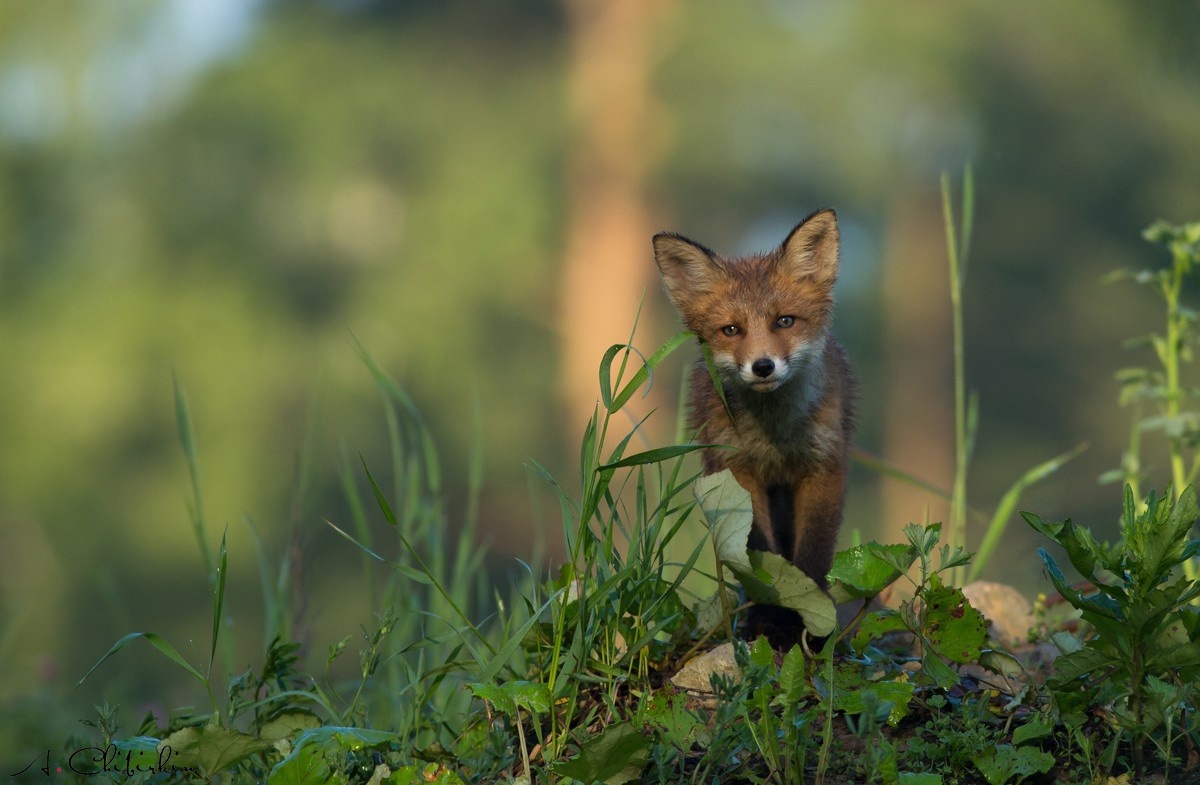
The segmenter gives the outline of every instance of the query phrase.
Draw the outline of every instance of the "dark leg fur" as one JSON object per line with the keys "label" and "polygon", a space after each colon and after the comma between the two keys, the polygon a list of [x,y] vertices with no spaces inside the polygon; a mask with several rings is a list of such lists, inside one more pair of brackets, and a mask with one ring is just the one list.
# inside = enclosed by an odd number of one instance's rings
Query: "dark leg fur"
{"label": "dark leg fur", "polygon": [[[801,643],[805,629],[802,619],[798,613],[790,609],[769,605],[754,605],[748,609],[739,630],[740,637],[751,642],[760,636],[765,636],[775,651],[782,652],[790,651],[793,646]],[[816,638],[810,634],[807,645],[812,652],[819,652],[823,647],[828,636]]]}
{"label": "dark leg fur", "polygon": [[779,553],[786,556],[794,551],[796,534],[794,490],[791,486],[782,484],[767,487],[766,491],[769,509],[770,519],[769,524],[775,535],[775,540],[779,547]]}
{"label": "dark leg fur", "polygon": [[[760,521],[756,520],[748,544],[751,549],[774,551],[785,555],[823,590],[828,588],[827,574],[831,565],[842,515],[844,472],[829,475],[816,475],[805,478],[795,488],[783,484],[766,488],[766,498],[769,511],[769,529],[779,549],[770,547]],[[764,634],[775,650],[786,651],[803,638],[804,626],[799,614],[789,609],[766,605],[756,605],[749,609],[741,628],[741,635],[750,641]],[[809,639],[809,648],[814,651],[822,647],[825,639]]]}

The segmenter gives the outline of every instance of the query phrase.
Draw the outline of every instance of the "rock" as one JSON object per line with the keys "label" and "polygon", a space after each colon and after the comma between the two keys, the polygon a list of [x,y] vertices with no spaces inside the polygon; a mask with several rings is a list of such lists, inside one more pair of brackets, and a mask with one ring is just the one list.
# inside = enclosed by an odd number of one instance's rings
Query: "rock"
{"label": "rock", "polygon": [[741,674],[736,662],[732,643],[725,643],[688,661],[671,679],[671,683],[677,688],[693,692],[712,694],[711,675],[715,673],[735,679],[740,679]]}
{"label": "rock", "polygon": [[975,581],[962,588],[963,593],[972,606],[980,612],[989,622],[989,633],[993,641],[1002,647],[1015,648],[1027,643],[1029,630],[1034,626],[1031,603],[1013,587],[1000,583],[984,581]]}

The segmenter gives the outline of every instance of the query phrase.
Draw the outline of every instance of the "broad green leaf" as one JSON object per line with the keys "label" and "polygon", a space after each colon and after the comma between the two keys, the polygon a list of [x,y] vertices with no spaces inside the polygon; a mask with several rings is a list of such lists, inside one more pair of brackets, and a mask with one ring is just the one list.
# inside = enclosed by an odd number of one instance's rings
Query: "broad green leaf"
{"label": "broad green leaf", "polygon": [[904,526],[903,531],[908,540],[919,553],[931,554],[939,541],[942,527],[941,522],[924,525],[909,523]]}
{"label": "broad green leaf", "polygon": [[943,586],[936,574],[931,576],[930,586],[925,594],[922,611],[926,634],[935,651],[957,663],[970,663],[978,660],[982,646],[986,638],[986,623],[981,614],[970,605],[960,589]]}
{"label": "broad green leaf", "polygon": [[490,703],[496,711],[506,715],[515,715],[517,707],[513,697],[504,691],[500,685],[485,683],[472,683],[467,685],[471,692],[476,696]]}
{"label": "broad green leaf", "polygon": [[340,785],[347,782],[346,775],[332,769],[324,751],[319,744],[311,744],[293,748],[292,752],[272,768],[267,779],[267,785]]}
{"label": "broad green leaf", "polygon": [[1013,732],[1012,739],[1014,746],[1018,746],[1028,741],[1047,737],[1053,732],[1054,728],[1052,724],[1040,719],[1034,719],[1029,722],[1019,727]]}
{"label": "broad green leaf", "polygon": [[1166,579],[1168,573],[1181,562],[1185,541],[1200,511],[1197,507],[1196,492],[1192,486],[1188,486],[1174,503],[1167,497],[1159,502],[1160,508],[1165,508],[1149,526],[1144,525],[1137,527],[1139,536],[1135,540],[1134,554],[1141,562],[1139,571],[1144,577],[1146,585],[1154,585]]}
{"label": "broad green leaf", "polygon": [[630,722],[621,722],[609,726],[583,744],[578,755],[574,758],[557,764],[553,767],[557,774],[571,777],[585,783],[603,782],[607,785],[621,785],[638,777],[648,762],[652,741]]}
{"label": "broad green leaf", "polygon": [[1193,668],[1200,668],[1200,644],[1192,643],[1187,643],[1167,649],[1155,649],[1147,659],[1147,665],[1159,671],[1178,670]]}
{"label": "broad green leaf", "polygon": [[301,710],[294,710],[283,713],[263,724],[260,735],[263,740],[273,742],[280,739],[289,738],[301,732],[314,728],[321,727],[322,723],[318,717],[309,712]]}
{"label": "broad green leaf", "polygon": [[1097,671],[1117,666],[1124,667],[1123,660],[1107,653],[1099,651],[1094,648],[1086,648],[1060,657],[1055,661],[1055,675],[1052,680],[1056,684],[1063,685],[1080,678],[1089,677]]}
{"label": "broad green leaf", "polygon": [[898,775],[897,785],[943,785],[943,780],[941,774],[927,773],[900,772]]}
{"label": "broad green leaf", "polygon": [[749,553],[749,571],[733,564],[728,565],[740,582],[747,596],[755,602],[789,608],[798,612],[804,620],[805,626],[811,635],[819,637],[830,635],[836,627],[836,608],[830,596],[817,585],[815,581],[794,565],[778,554],[752,550]]}
{"label": "broad green leaf", "polygon": [[657,728],[666,742],[676,748],[688,751],[696,742],[707,738],[708,734],[706,722],[687,708],[688,697],[681,693],[656,692],[648,698],[638,718]]}
{"label": "broad green leaf", "polygon": [[912,546],[899,544],[885,545],[874,543],[865,543],[837,553],[829,574],[831,584],[830,593],[836,603],[875,596],[901,576],[915,560],[917,555]]}
{"label": "broad green leaf", "polygon": [[907,630],[904,620],[895,609],[882,609],[866,615],[861,622],[858,629],[853,637],[853,646],[857,651],[862,652],[870,642],[880,637],[886,633]]}
{"label": "broad green leaf", "polygon": [[1051,634],[1051,641],[1058,649],[1061,654],[1070,654],[1081,650],[1085,647],[1083,641],[1067,630],[1061,630]]}
{"label": "broad green leaf", "polygon": [[935,654],[931,654],[922,661],[926,675],[941,689],[950,689],[958,685],[960,678],[957,672],[945,663]]}
{"label": "broad green leaf", "polygon": [[990,649],[981,650],[978,661],[981,666],[1010,679],[1020,678],[1024,673],[1023,665],[1014,656],[1005,651]]}
{"label": "broad green leaf", "polygon": [[1062,522],[1050,522],[1046,521],[1038,515],[1034,513],[1026,511],[1021,511],[1020,514],[1031,528],[1058,543],[1058,538],[1064,525]]}
{"label": "broad green leaf", "polygon": [[492,684],[474,683],[467,685],[473,694],[489,702],[501,713],[511,715],[515,714],[517,709],[522,708],[532,712],[544,713],[549,711],[551,702],[548,686],[543,683],[522,680],[513,680],[500,685]]}
{"label": "broad green leaf", "polygon": [[1075,607],[1093,615],[1110,618],[1115,620],[1119,618],[1120,609],[1116,602],[1101,593],[1085,597],[1082,593],[1071,587],[1052,556],[1045,549],[1039,548],[1038,553],[1046,567],[1047,573],[1059,594]]}
{"label": "broad green leaf", "polygon": [[1066,551],[1070,562],[1079,572],[1082,576],[1091,581],[1096,582],[1095,570],[1097,561],[1104,562],[1107,554],[1105,550],[1094,540],[1089,529],[1075,525],[1068,519],[1063,525],[1058,541]]}
{"label": "broad green leaf", "polygon": [[837,708],[850,714],[861,714],[865,709],[864,697],[869,693],[873,693],[880,703],[890,703],[891,707],[889,711],[888,724],[895,726],[908,714],[910,702],[916,685],[910,682],[884,680],[863,688],[845,692],[839,691],[837,695]]}
{"label": "broad green leaf", "polygon": [[157,747],[162,752],[170,751],[172,765],[194,768],[207,776],[226,770],[234,764],[254,754],[271,748],[270,744],[256,737],[234,730],[215,725],[182,728],[162,740]]}
{"label": "broad green leaf", "polygon": [[148,736],[137,736],[124,739],[116,739],[111,742],[118,750],[139,752],[137,751],[157,752],[160,740],[154,737]]}
{"label": "broad green leaf", "polygon": [[430,763],[422,766],[416,765],[409,765],[403,766],[396,770],[383,782],[389,785],[465,785],[464,781],[455,772],[436,763]]}
{"label": "broad green leaf", "polygon": [[807,689],[807,679],[804,671],[805,659],[802,649],[799,645],[794,645],[783,658],[779,676],[780,693],[775,702],[783,701],[785,705],[791,706],[799,702],[803,694]]}
{"label": "broad green leaf", "polygon": [[1053,767],[1055,760],[1053,756],[1034,747],[1025,747],[1015,748],[1011,745],[1003,744],[988,750],[983,750],[976,760],[976,765],[987,780],[990,785],[1006,785],[1006,783],[1019,783],[1034,773],[1046,773]]}
{"label": "broad green leaf", "polygon": [[306,744],[318,744],[329,750],[351,751],[385,745],[397,740],[396,734],[391,732],[342,726],[322,726],[301,733],[293,743],[296,747]]}
{"label": "broad green leaf", "polygon": [[761,636],[751,644],[749,655],[751,664],[764,668],[774,669],[774,652],[767,638]]}
{"label": "broad green leaf", "polygon": [[753,523],[750,495],[734,478],[731,472],[727,470],[700,478],[695,482],[694,491],[700,508],[706,519],[717,558],[724,563],[745,570],[750,569],[747,547],[748,539]]}
{"label": "broad green leaf", "polygon": [[512,697],[517,706],[536,713],[545,713],[550,710],[551,700],[547,684],[520,680],[506,683],[504,688]]}

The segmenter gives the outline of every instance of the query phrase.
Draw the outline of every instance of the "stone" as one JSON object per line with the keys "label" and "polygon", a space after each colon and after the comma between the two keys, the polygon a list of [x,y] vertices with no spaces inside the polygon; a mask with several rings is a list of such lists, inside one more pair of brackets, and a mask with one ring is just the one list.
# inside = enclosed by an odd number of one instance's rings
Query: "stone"
{"label": "stone", "polygon": [[726,643],[689,660],[671,679],[671,683],[679,689],[697,693],[712,694],[711,677],[714,673],[734,679],[740,679],[741,675],[740,669],[736,663],[733,644]]}
{"label": "stone", "polygon": [[989,621],[989,635],[997,645],[1010,649],[1027,644],[1029,631],[1035,625],[1031,603],[1013,587],[1002,583],[975,580],[962,588],[963,593],[972,606]]}

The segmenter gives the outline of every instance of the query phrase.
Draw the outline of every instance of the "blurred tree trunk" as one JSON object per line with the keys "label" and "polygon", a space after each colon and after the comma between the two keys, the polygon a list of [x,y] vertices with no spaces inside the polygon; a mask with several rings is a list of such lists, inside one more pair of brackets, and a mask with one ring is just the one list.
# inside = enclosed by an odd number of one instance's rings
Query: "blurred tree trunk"
{"label": "blurred tree trunk", "polygon": [[[879,393],[886,402],[882,458],[892,465],[949,493],[954,477],[954,424],[952,331],[947,262],[940,200],[936,193],[906,194],[892,204],[885,241],[883,290],[885,382]],[[881,542],[904,542],[902,528],[908,522],[948,521],[949,503],[918,488],[886,477],[881,480]]]}
{"label": "blurred tree trunk", "polygon": [[[568,72],[572,130],[569,158],[566,245],[558,318],[562,364],[561,390],[566,402],[567,440],[573,448],[598,399],[597,366],[608,346],[628,339],[643,292],[656,281],[650,239],[655,230],[644,187],[645,176],[657,160],[662,144],[650,82],[654,68],[663,52],[668,13],[675,0],[565,0],[571,32],[571,59]],[[646,406],[645,401],[636,397],[631,406]]]}

